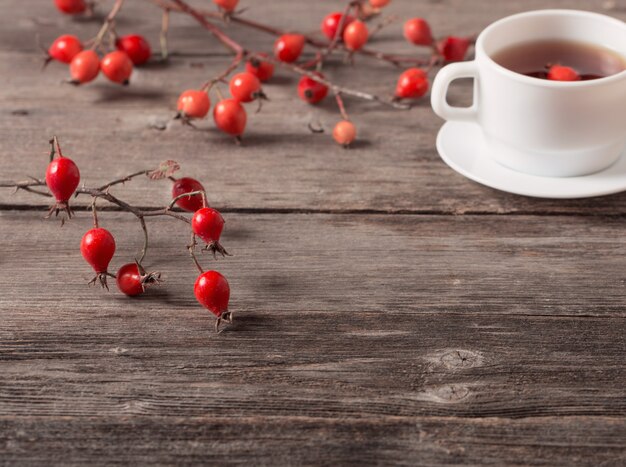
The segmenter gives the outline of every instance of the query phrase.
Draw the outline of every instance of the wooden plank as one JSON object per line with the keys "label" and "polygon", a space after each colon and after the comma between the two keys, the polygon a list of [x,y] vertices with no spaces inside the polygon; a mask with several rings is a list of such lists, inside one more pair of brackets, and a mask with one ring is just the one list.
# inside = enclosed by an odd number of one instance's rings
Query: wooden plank
{"label": "wooden plank", "polygon": [[[0,234],[4,241],[0,270],[2,323],[0,330],[0,456],[8,462],[96,463],[201,462],[279,464],[410,464],[491,463],[569,465],[589,459],[615,466],[625,454],[626,410],[624,351],[623,220],[590,217],[490,216],[286,215],[228,214],[224,240],[235,256],[219,262],[203,257],[204,264],[218,267],[231,281],[236,325],[220,335],[212,333],[212,319],[198,307],[191,293],[195,272],[185,252],[186,225],[164,220],[150,223],[154,247],[147,264],[164,271],[166,285],[135,301],[84,285],[91,273],[79,257],[77,245],[91,218],[82,212],[65,227],[38,220],[38,213],[1,211]],[[120,213],[101,213],[101,223],[115,234],[119,246],[114,266],[132,258],[141,236],[133,218]]]}
{"label": "wooden plank", "polygon": [[[232,278],[235,295],[235,309],[287,313],[295,309],[340,313],[350,310],[375,313],[486,315],[597,316],[626,316],[623,265],[626,244],[623,218],[577,217],[489,216],[288,215],[274,214],[263,215],[227,214],[223,243],[236,256],[214,263],[206,256],[204,264],[220,268]],[[114,300],[83,286],[91,273],[78,254],[79,239],[91,224],[90,214],[82,213],[62,229],[54,221],[40,221],[41,213],[0,211],[0,232],[5,243],[0,283],[14,284],[0,296],[0,305],[25,312],[44,304],[44,313],[52,302],[56,312],[66,313],[80,303],[97,303],[100,310],[131,306],[136,302]],[[163,271],[168,282],[168,296],[181,311],[196,303],[189,288],[197,275],[185,248],[189,240],[189,226],[174,220],[148,219],[153,251],[148,256],[146,264]],[[118,251],[113,263],[116,268],[136,257],[143,238],[137,221],[130,214],[102,213],[102,222],[118,239]],[[47,286],[32,289],[30,277]],[[33,299],[24,303],[22,296],[29,296]]]}
{"label": "wooden plank", "polygon": [[[289,417],[230,417],[124,416],[109,419],[88,417],[0,419],[0,433],[7,433],[5,448],[0,447],[3,460],[14,465],[20,463],[59,465],[147,464],[152,463],[172,465],[211,464],[225,465],[250,464],[265,466],[288,465],[528,465],[562,466],[581,465],[617,466],[623,463],[625,453],[623,443],[626,431],[622,420],[602,417],[534,418],[519,420],[506,420],[495,418],[473,419],[458,419],[427,417],[398,417],[338,418],[297,416]],[[104,437],[112,442],[104,447],[99,440]]]}
{"label": "wooden plank", "polygon": [[[132,87],[125,89],[101,81],[78,90],[58,83],[67,76],[64,67],[54,64],[43,74],[39,73],[34,37],[39,32],[46,43],[61,32],[73,32],[89,38],[98,26],[88,22],[73,22],[54,13],[51,2],[38,0],[37,6],[13,0],[2,3],[14,13],[0,17],[0,74],[6,77],[0,92],[0,150],[3,155],[2,180],[41,174],[45,167],[46,142],[52,133],[58,133],[68,153],[80,163],[85,181],[94,185],[170,157],[180,161],[186,174],[194,174],[207,183],[213,204],[225,209],[291,210],[295,209],[340,211],[363,210],[439,213],[540,213],[621,214],[626,213],[626,195],[579,201],[538,200],[500,193],[480,186],[454,173],[440,160],[433,146],[440,123],[425,101],[409,112],[394,111],[352,100],[347,103],[363,139],[352,152],[338,147],[328,137],[308,133],[307,123],[319,120],[328,131],[338,118],[331,98],[319,107],[309,107],[295,97],[296,79],[283,74],[266,88],[271,99],[259,115],[251,112],[245,147],[237,148],[205,122],[198,133],[170,121],[176,97],[182,89],[195,86],[218,73],[229,61],[219,45],[189,19],[175,16],[172,32],[172,48],[208,56],[175,57],[170,67],[151,66],[136,73]],[[428,17],[438,33],[475,32],[496,18],[516,12],[546,6],[544,1],[491,2],[458,0],[426,3],[416,9],[410,1],[395,1],[390,13],[402,15],[419,14]],[[290,2],[283,0],[252,9],[248,14],[275,24],[306,30],[316,29],[318,20],[338,2]],[[359,58],[357,69],[330,67],[335,80],[382,95],[390,95],[398,70]],[[119,30],[143,32],[156,44],[158,18],[147,2],[129,2],[127,15],[120,20]],[[375,45],[385,50],[412,51],[401,38],[400,25],[395,25],[382,32]],[[153,206],[166,202],[166,194],[156,197],[139,185],[130,184],[126,192],[141,204]],[[240,39],[257,44],[260,49],[270,49],[272,38],[230,26],[230,30]],[[552,1],[551,6],[602,10],[602,1]],[[29,196],[12,197],[4,190],[0,192],[0,204],[8,208],[38,202]],[[469,94],[469,86],[459,85],[451,98],[465,101]],[[618,6],[609,13],[626,19],[626,10]],[[153,128],[167,123],[165,132]]]}

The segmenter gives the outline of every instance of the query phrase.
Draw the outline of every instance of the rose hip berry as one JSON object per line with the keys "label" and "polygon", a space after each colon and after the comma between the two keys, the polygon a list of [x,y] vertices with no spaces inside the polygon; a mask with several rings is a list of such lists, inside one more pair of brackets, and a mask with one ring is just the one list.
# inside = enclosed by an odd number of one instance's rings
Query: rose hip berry
{"label": "rose hip berry", "polygon": [[144,291],[144,287],[142,283],[141,276],[139,269],[136,263],[129,263],[122,266],[118,271],[116,277],[116,282],[119,290],[127,296],[136,296],[142,294]]}
{"label": "rose hip berry", "polygon": [[206,116],[210,108],[210,100],[206,91],[200,90],[187,90],[180,95],[177,102],[177,110],[184,118],[191,119],[200,119]]}
{"label": "rose hip berry", "polygon": [[239,0],[213,0],[214,3],[221,9],[225,12],[229,13],[234,11],[237,6]]}
{"label": "rose hip berry", "polygon": [[213,116],[217,127],[222,131],[233,136],[240,137],[244,132],[247,120],[247,114],[240,102],[234,99],[223,99],[215,106]]}
{"label": "rose hip berry", "polygon": [[354,20],[344,29],[343,36],[343,40],[346,47],[350,50],[355,51],[360,50],[364,46],[368,39],[369,34],[367,26],[362,21],[358,20]]}
{"label": "rose hip berry", "polygon": [[[310,104],[316,104],[325,98],[328,92],[328,87],[325,85],[316,81],[308,76],[303,76],[300,80],[298,86],[298,94],[301,99]],[[319,73],[314,73],[322,78],[324,76]]]}
{"label": "rose hip berry", "polygon": [[[334,39],[340,24],[343,14],[340,12],[334,12],[325,16],[321,24],[321,30],[324,35],[330,40]],[[348,15],[345,20],[342,30],[339,34],[339,38],[341,39],[346,26],[351,23],[355,19],[353,17]]]}
{"label": "rose hip berry", "polygon": [[470,45],[469,39],[459,37],[449,36],[438,42],[437,49],[441,56],[443,56],[445,60],[449,62],[462,61],[466,55]]}
{"label": "rose hip berry", "polygon": [[[195,179],[188,177],[184,177],[176,180],[173,185],[172,190],[172,198],[175,198],[186,193],[201,191],[205,191],[203,185]],[[180,198],[175,202],[180,208],[190,212],[194,212],[204,207],[203,195],[197,194]]]}
{"label": "rose hip berry", "polygon": [[256,76],[248,72],[235,74],[230,80],[229,87],[232,97],[240,102],[244,103],[253,101],[257,98],[263,98],[264,94],[261,89],[261,82]]}
{"label": "rose hip berry", "polygon": [[391,0],[369,0],[370,5],[376,8],[382,8],[386,6],[390,3]]}
{"label": "rose hip berry", "polygon": [[63,63],[70,63],[75,56],[82,51],[83,47],[80,41],[75,35],[60,35],[50,46],[48,50],[48,55],[49,59],[53,59]]}
{"label": "rose hip berry", "polygon": [[46,172],[46,183],[51,192],[55,197],[58,202],[67,203],[76,189],[80,181],[80,173],[78,168],[72,160],[66,157],[58,157],[49,163]]}
{"label": "rose hip berry", "polygon": [[83,0],[55,0],[55,4],[58,10],[65,14],[69,14],[73,15],[78,14],[85,12],[87,8],[87,3]]}
{"label": "rose hip berry", "polygon": [[100,70],[100,59],[94,50],[85,50],[75,55],[70,64],[70,69],[71,83],[77,85],[89,82],[96,78]]}
{"label": "rose hip berry", "polygon": [[336,142],[341,145],[347,148],[356,138],[356,128],[352,122],[346,120],[342,120],[336,124],[333,130],[333,137]]}
{"label": "rose hip berry", "polygon": [[219,241],[224,225],[224,220],[220,213],[216,210],[208,207],[203,207],[194,213],[191,224],[194,235],[198,236],[207,244],[205,249],[211,251],[214,256],[219,252],[222,256],[229,255],[221,245]]}
{"label": "rose hip berry", "polygon": [[69,206],[69,200],[74,193],[80,182],[80,173],[76,164],[70,159],[59,154],[59,156],[51,161],[47,168],[45,178],[48,188],[55,198],[56,204],[51,207],[49,215],[54,211],[58,214],[59,210],[64,210],[71,219],[72,213]]}
{"label": "rose hip berry", "polygon": [[286,34],[279,37],[274,44],[274,53],[276,57],[283,62],[292,63],[298,59],[303,49],[305,42],[305,37],[298,34]]}
{"label": "rose hip berry", "polygon": [[147,286],[151,284],[158,284],[160,281],[160,273],[147,273],[141,265],[137,263],[129,263],[122,266],[118,271],[116,277],[116,282],[119,290],[127,296],[136,296],[144,293]]}
{"label": "rose hip berry", "polygon": [[[273,76],[274,70],[274,64],[266,61],[259,60],[256,56],[247,61],[246,66],[246,71],[256,76],[261,82],[265,82],[269,80]],[[266,56],[264,53],[260,55]]]}
{"label": "rose hip berry", "polygon": [[565,66],[558,65],[554,65],[549,68],[547,79],[551,80],[560,81],[576,81],[580,80],[580,76],[573,68]]}
{"label": "rose hip berry", "polygon": [[418,45],[427,46],[433,44],[433,39],[430,26],[423,18],[414,18],[405,22],[403,30],[404,36],[408,42]]}
{"label": "rose hip berry", "polygon": [[151,47],[145,38],[140,35],[133,34],[121,37],[117,39],[115,44],[117,49],[126,53],[134,65],[138,66],[147,62],[151,56]]}
{"label": "rose hip berry", "polygon": [[81,253],[83,257],[92,267],[97,274],[90,282],[90,284],[99,280],[101,285],[108,289],[106,278],[108,274],[108,266],[114,254],[116,246],[114,238],[108,230],[96,227],[86,232],[82,239],[80,247]]}
{"label": "rose hip berry", "polygon": [[106,54],[101,62],[101,69],[104,75],[110,80],[117,83],[125,85],[129,85],[129,79],[132,73],[133,68],[133,64],[126,52],[118,50]]}
{"label": "rose hip berry", "polygon": [[219,330],[219,325],[222,319],[232,323],[232,313],[228,311],[228,304],[230,296],[230,288],[228,282],[224,276],[216,271],[207,271],[200,274],[197,279],[194,286],[194,293],[198,302],[217,317],[216,326],[216,331]]}
{"label": "rose hip berry", "polygon": [[399,78],[396,86],[395,97],[404,99],[407,98],[414,99],[422,97],[428,90],[429,84],[427,74],[423,70],[416,68],[411,68],[402,73]]}

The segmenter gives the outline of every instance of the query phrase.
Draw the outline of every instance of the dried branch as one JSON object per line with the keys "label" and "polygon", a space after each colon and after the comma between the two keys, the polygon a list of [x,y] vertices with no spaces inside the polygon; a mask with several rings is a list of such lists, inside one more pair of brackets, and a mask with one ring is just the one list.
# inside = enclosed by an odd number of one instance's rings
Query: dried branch
{"label": "dried branch", "polygon": [[[397,66],[405,65],[408,66],[423,66],[429,64],[430,58],[422,58],[409,55],[398,55],[385,53],[374,49],[363,48],[353,53],[362,55]],[[229,21],[256,30],[275,36],[280,36],[288,33],[288,31],[277,28],[235,15],[229,15]],[[179,13],[187,13],[182,7],[167,0],[148,0],[163,9]],[[321,40],[309,35],[303,34],[307,44],[319,49],[327,49],[329,46],[329,42]],[[200,9],[195,9],[196,13],[200,15],[204,18],[210,18],[216,20],[223,20],[223,15],[216,11]],[[347,52],[347,49],[339,42],[336,46]]]}

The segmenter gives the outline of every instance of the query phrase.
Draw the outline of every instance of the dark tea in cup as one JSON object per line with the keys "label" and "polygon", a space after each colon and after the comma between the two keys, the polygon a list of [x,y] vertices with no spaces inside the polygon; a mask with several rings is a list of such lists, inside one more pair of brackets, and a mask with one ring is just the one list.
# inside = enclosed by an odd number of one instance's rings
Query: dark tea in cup
{"label": "dark tea in cup", "polygon": [[613,50],[596,45],[580,42],[564,40],[540,40],[520,43],[503,49],[493,54],[491,58],[500,65],[512,71],[528,76],[543,79],[552,79],[548,76],[553,66],[567,67],[575,71],[577,75],[577,79],[581,81],[599,79],[619,73],[626,70],[626,59]]}

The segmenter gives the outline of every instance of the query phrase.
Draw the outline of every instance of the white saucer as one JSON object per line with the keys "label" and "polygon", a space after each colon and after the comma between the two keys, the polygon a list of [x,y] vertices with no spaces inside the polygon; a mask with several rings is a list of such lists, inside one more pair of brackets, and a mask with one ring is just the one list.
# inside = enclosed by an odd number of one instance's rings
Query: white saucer
{"label": "white saucer", "polygon": [[586,176],[557,178],[536,176],[518,172],[501,165],[488,156],[483,149],[483,139],[481,129],[477,124],[462,122],[446,122],[437,136],[437,149],[442,159],[454,170],[472,180],[492,188],[515,194],[543,198],[558,198],[563,199],[592,197],[613,194],[626,190],[626,155],[622,155],[618,161],[605,170]]}

